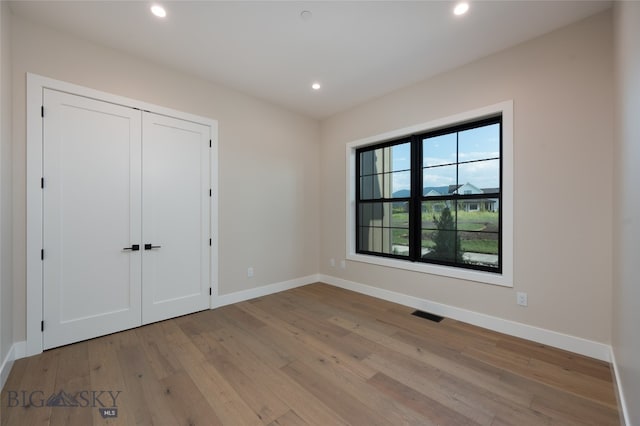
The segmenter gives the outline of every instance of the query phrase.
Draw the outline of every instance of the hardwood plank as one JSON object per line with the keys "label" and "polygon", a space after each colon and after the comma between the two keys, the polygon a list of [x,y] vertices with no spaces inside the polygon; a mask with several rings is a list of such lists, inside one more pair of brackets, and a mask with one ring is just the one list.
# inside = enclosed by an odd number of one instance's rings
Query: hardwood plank
{"label": "hardwood plank", "polygon": [[[282,372],[278,363],[270,364],[268,359],[263,358],[260,351],[255,352],[246,344],[254,339],[236,338],[237,331],[218,330],[210,334],[215,338],[233,355],[238,365],[243,365],[254,380],[255,385],[275,394],[290,407],[295,411],[297,415],[310,424],[331,425],[347,424],[336,413],[318,399],[306,389],[291,379]],[[276,337],[273,342],[280,342]]]}
{"label": "hardwood plank", "polygon": [[20,410],[16,407],[19,402],[17,397],[20,390],[20,384],[27,371],[27,365],[29,361],[29,358],[25,358],[15,361],[9,377],[8,377],[3,390],[0,394],[0,425],[4,426],[8,425],[9,418],[11,414]]}
{"label": "hardwood plank", "polygon": [[273,422],[268,425],[270,426],[305,426],[309,425],[294,412],[295,411],[290,410],[282,416]]}
{"label": "hardwood plank", "polygon": [[587,376],[574,371],[569,371],[559,366],[527,357],[518,353],[514,353],[497,347],[492,351],[481,350],[476,348],[466,348],[465,354],[494,366],[506,369],[520,375],[563,390],[613,407],[617,405],[611,382]]}
{"label": "hardwood plank", "polygon": [[256,331],[255,329],[247,328],[242,324],[230,320],[225,328],[209,332],[209,335],[211,335],[224,345],[225,339],[237,339],[234,341],[241,341],[243,346],[253,353],[259,354],[260,360],[265,364],[277,369],[286,365],[295,359],[295,355],[292,354],[290,348],[283,344],[274,337],[274,330],[269,327]]}
{"label": "hardwood plank", "polygon": [[494,393],[475,384],[460,379],[451,375],[442,375],[438,380],[438,385],[446,392],[455,396],[456,399],[475,410],[488,412],[495,416],[493,421],[497,418],[515,425],[530,426],[547,425],[552,423],[552,418],[540,412],[532,407],[517,403]]}
{"label": "hardwood plank", "polygon": [[391,378],[416,391],[423,396],[438,403],[442,406],[446,407],[479,424],[484,425],[490,425],[494,416],[493,414],[484,409],[477,409],[467,404],[456,397],[455,393],[450,393],[439,384],[439,379],[443,373],[436,368],[426,366],[423,368],[414,368],[409,364],[403,364],[393,361],[389,361],[387,356],[374,353],[365,362],[375,368],[381,373]]}
{"label": "hardwood plank", "polygon": [[[80,342],[67,348],[64,357],[60,357],[54,386],[55,392],[64,392],[68,395],[76,399],[78,403],[84,404],[86,400],[88,405],[94,399],[90,397],[91,393],[90,374],[88,356],[88,342]],[[97,408],[83,407],[55,407],[51,409],[50,425],[87,424],[93,423],[93,411],[97,411]]]}
{"label": "hardwood plank", "polygon": [[[239,304],[240,308],[249,312],[259,317],[273,328],[282,332],[289,336],[289,341],[291,346],[297,347],[296,351],[310,351],[314,354],[316,353],[336,363],[348,364],[353,371],[356,372],[364,378],[368,378],[374,375],[375,371],[369,368],[364,364],[358,360],[354,360],[349,354],[342,353],[341,348],[332,346],[324,341],[318,340],[318,334],[312,335],[306,333],[287,320],[279,318],[282,313],[263,310],[252,304]],[[284,340],[288,337],[282,337]]]}
{"label": "hardwood plank", "polygon": [[304,365],[321,376],[336,389],[342,389],[346,394],[350,395],[367,407],[369,411],[381,419],[384,419],[388,424],[421,425],[425,425],[425,419],[407,407],[387,397],[379,392],[374,392],[369,381],[351,372],[346,366],[329,362],[321,357],[315,357],[308,359],[301,359],[300,363]]}
{"label": "hardwood plank", "polygon": [[410,408],[420,414],[432,424],[444,426],[449,425],[455,426],[478,425],[480,424],[468,418],[456,411],[438,402],[419,393],[413,389],[381,373],[378,373],[368,381],[368,382],[391,398]]}
{"label": "hardwood plank", "polygon": [[180,361],[185,371],[205,398],[223,424],[234,424],[259,425],[263,424],[256,414],[243,400],[214,366],[207,361],[205,356],[181,330],[173,321],[166,321],[162,323],[166,338],[174,348],[174,352]]}
{"label": "hardwood plank", "polygon": [[241,325],[247,329],[252,330],[261,329],[267,325],[263,321],[247,312],[241,309],[238,309],[238,305],[233,306],[226,306],[222,308],[219,316],[223,318],[228,319],[232,321],[237,324]]}
{"label": "hardwood plank", "polygon": [[163,389],[150,364],[147,359],[140,340],[136,334],[135,330],[117,334],[115,338],[121,341],[116,353],[123,376],[125,388],[122,395],[123,400],[127,400],[132,410],[133,417],[136,424],[178,424],[172,412],[163,402]]}
{"label": "hardwood plank", "polygon": [[[514,399],[521,403],[529,404],[533,396],[525,391],[513,388],[509,390],[500,380],[501,371],[480,370],[451,358],[432,353],[429,345],[411,345],[401,341],[396,338],[375,332],[361,327],[357,327],[339,318],[333,318],[329,321],[342,324],[346,327],[350,327],[352,331],[386,348],[422,363],[430,367],[464,379],[485,388],[488,388],[508,399]],[[372,357],[376,357],[375,353],[365,362],[369,364]]]}
{"label": "hardwood plank", "polygon": [[191,378],[185,372],[180,371],[162,379],[161,383],[164,389],[163,393],[164,397],[164,401],[172,411],[179,424],[190,425],[208,425],[213,426],[224,424],[216,415],[214,411],[200,392]]}
{"label": "hardwood plank", "polygon": [[257,365],[250,367],[241,363],[236,364],[235,361],[237,354],[232,354],[224,348],[219,345],[217,345],[208,356],[208,362],[213,365],[242,398],[245,403],[254,411],[259,419],[264,423],[271,423],[289,411],[289,407],[275,394],[270,390],[268,386],[259,386],[256,378],[258,377],[257,372],[261,366]]}
{"label": "hardwood plank", "polygon": [[568,423],[575,422],[582,424],[609,425],[619,425],[619,419],[617,407],[613,407],[589,400],[564,391],[560,389],[548,386],[536,381],[528,379],[516,374],[512,374],[503,376],[503,380],[511,386],[521,387],[529,389],[534,395],[530,407],[552,418],[552,423],[560,424],[564,421]]}
{"label": "hardwood plank", "polygon": [[19,405],[13,408],[7,408],[6,425],[48,425],[51,414],[51,407],[46,406],[46,399],[55,392],[55,378],[57,373],[60,354],[65,351],[63,347],[45,352],[38,356],[31,357],[25,360],[27,364],[25,373],[16,391],[25,392],[20,399]]}
{"label": "hardwood plank", "polygon": [[277,299],[269,298],[264,298],[251,306],[258,307],[263,310],[267,310],[271,312],[279,318],[287,322],[301,331],[305,334],[315,337],[321,340],[327,340],[332,338],[341,337],[349,333],[342,328],[334,325],[326,321],[310,317],[307,312],[298,312],[297,307],[286,311],[280,309],[281,305],[271,302]]}
{"label": "hardwood plank", "polygon": [[574,371],[595,378],[608,382],[612,382],[612,373],[608,363],[579,355],[537,343],[528,341],[521,339],[510,338],[508,339],[500,339],[497,344],[498,347],[514,352],[526,355],[534,359],[556,365],[568,371]]}
{"label": "hardwood plank", "polygon": [[552,424],[567,424],[571,423],[583,425],[604,426],[616,426],[621,425],[617,411],[607,407],[600,406],[591,401],[580,398],[574,398],[564,393],[553,398],[548,394],[535,395],[530,408],[552,418]]}
{"label": "hardwood plank", "polygon": [[[436,323],[412,316],[410,308],[323,284],[314,284],[221,308],[197,313],[47,351],[16,362],[1,396],[0,426],[66,424],[72,425],[139,424],[273,425],[448,424],[537,426],[542,425],[618,425],[619,421],[609,364],[449,319]],[[61,389],[69,392],[82,389],[121,391],[117,398],[118,418],[103,419],[97,409],[41,407],[38,398],[26,406],[9,407],[9,391],[38,391],[44,399]]]}
{"label": "hardwood plank", "polygon": [[382,418],[373,414],[369,408],[352,395],[346,392],[341,388],[337,388],[328,380],[313,370],[295,360],[281,370],[303,387],[308,390],[317,398],[332,408],[343,418],[349,423],[355,425],[361,424],[372,425],[385,425],[389,423]]}
{"label": "hardwood plank", "polygon": [[93,424],[97,425],[116,424],[135,424],[133,412],[135,409],[134,401],[128,393],[123,376],[123,371],[120,365],[115,349],[120,347],[116,342],[118,335],[112,335],[88,341],[88,354],[90,375],[91,389],[98,390],[105,390],[114,392],[118,414],[116,418],[104,419],[97,409],[92,411],[93,415]]}
{"label": "hardwood plank", "polygon": [[173,375],[177,373],[181,370],[181,365],[173,353],[167,342],[163,337],[162,323],[155,323],[138,329],[136,334],[140,339],[142,348],[155,375],[159,380]]}
{"label": "hardwood plank", "polygon": [[173,321],[182,328],[183,324],[188,323],[192,323],[191,328],[197,332],[209,331],[221,328],[225,326],[225,320],[228,316],[226,311],[234,308],[233,304],[228,306],[222,307],[215,310],[207,310],[170,320]]}
{"label": "hardwood plank", "polygon": [[[379,320],[387,315],[390,307],[396,305],[385,301],[357,293],[325,285],[310,285],[311,291],[325,294],[322,299],[324,304],[335,306],[346,312],[356,315],[364,319]],[[344,296],[348,293],[348,297]]]}

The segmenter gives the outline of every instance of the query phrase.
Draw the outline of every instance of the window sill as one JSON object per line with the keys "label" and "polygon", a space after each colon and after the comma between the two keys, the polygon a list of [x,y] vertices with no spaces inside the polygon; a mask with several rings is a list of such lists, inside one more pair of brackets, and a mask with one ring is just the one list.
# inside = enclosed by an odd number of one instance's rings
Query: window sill
{"label": "window sill", "polygon": [[439,265],[428,264],[367,255],[351,253],[346,256],[348,260],[404,270],[453,278],[506,287],[513,287],[512,275],[504,272],[502,274],[451,267]]}

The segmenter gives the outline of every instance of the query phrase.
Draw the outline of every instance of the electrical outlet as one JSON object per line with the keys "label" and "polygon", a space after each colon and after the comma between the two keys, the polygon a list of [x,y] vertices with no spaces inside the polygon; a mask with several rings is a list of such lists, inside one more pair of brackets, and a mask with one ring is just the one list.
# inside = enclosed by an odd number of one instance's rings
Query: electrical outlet
{"label": "electrical outlet", "polygon": [[344,259],[340,261],[340,268],[342,269],[346,269],[346,262]]}
{"label": "electrical outlet", "polygon": [[329,261],[331,267],[335,267],[336,263],[335,264],[335,259],[333,258],[332,257]]}
{"label": "electrical outlet", "polygon": [[528,306],[528,300],[527,293],[523,292],[517,292],[516,298],[517,300],[517,304],[524,307]]}
{"label": "electrical outlet", "polygon": [[251,278],[252,277],[254,276],[254,268],[252,267],[248,267],[247,270],[247,277]]}

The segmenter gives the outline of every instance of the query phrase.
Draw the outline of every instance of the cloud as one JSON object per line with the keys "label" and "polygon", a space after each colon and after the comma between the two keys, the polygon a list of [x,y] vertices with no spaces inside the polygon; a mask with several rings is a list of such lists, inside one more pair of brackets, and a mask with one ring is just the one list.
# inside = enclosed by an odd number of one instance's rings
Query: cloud
{"label": "cloud", "polygon": [[469,172],[473,173],[476,172],[499,171],[499,165],[497,161],[490,160],[492,161],[481,161],[470,163],[460,165],[460,169],[465,172]]}
{"label": "cloud", "polygon": [[469,182],[478,187],[494,187],[499,185],[499,160],[491,160],[489,161],[482,161],[471,163],[463,164],[459,166],[458,176],[461,184]]}
{"label": "cloud", "polygon": [[455,178],[450,176],[434,174],[425,174],[423,178],[425,186],[443,186],[453,184],[455,184]]}
{"label": "cloud", "polygon": [[431,157],[423,157],[423,165],[426,166],[434,166],[438,165],[451,164],[456,162],[455,156],[452,156],[452,158],[446,159],[447,158]]}
{"label": "cloud", "polygon": [[394,173],[393,175],[392,188],[392,193],[402,189],[410,189],[410,173]]}
{"label": "cloud", "polygon": [[392,161],[393,163],[393,170],[405,170],[410,168],[410,162],[408,157],[394,157]]}
{"label": "cloud", "polygon": [[460,152],[459,155],[459,161],[467,161],[472,159],[483,160],[481,159],[499,158],[500,154],[499,152]]}

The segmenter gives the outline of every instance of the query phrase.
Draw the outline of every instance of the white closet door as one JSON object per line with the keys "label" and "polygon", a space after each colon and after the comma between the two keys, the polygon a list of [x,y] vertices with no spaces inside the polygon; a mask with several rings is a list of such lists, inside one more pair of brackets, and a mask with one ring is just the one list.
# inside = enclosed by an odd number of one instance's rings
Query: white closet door
{"label": "white closet door", "polygon": [[43,193],[43,245],[44,349],[107,334],[141,325],[141,258],[143,251],[124,250],[141,241],[141,111],[83,97],[45,89],[43,94],[45,111],[43,143],[44,188]]}
{"label": "white closet door", "polygon": [[210,267],[209,224],[210,155],[209,151],[210,127],[203,125],[151,113],[143,113],[143,249],[143,323],[145,324],[209,308]]}

